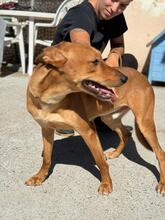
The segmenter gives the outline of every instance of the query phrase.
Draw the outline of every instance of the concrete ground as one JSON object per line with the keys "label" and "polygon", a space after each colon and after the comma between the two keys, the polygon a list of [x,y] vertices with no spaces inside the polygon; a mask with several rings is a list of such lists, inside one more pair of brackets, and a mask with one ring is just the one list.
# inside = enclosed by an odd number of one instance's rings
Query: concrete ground
{"label": "concrete ground", "polygon": [[[108,196],[104,196],[98,195],[97,190],[99,183],[99,173],[86,146],[78,135],[68,139],[62,139],[58,136],[55,137],[53,159],[53,169],[51,174],[41,187],[26,187],[23,182],[37,171],[41,163],[42,141],[41,139],[40,128],[26,111],[26,102],[25,98],[28,76],[17,73],[0,79],[0,98],[1,102],[0,111],[0,219],[5,220],[42,220],[51,220],[55,219],[60,220],[100,220],[104,219],[111,220],[121,220],[125,219],[129,220],[142,219],[165,220],[165,198],[156,193],[155,187],[159,178],[158,165],[153,153],[145,149],[138,141],[133,130],[133,139],[130,140],[124,151],[119,158],[107,161],[110,166],[110,171],[113,182],[113,192]],[[156,105],[155,118],[159,140],[165,151],[165,135],[165,104],[164,100],[165,94],[165,88],[156,86],[154,89],[156,97]],[[114,132],[100,133],[100,137],[105,150],[117,144],[118,139]],[[133,114],[129,113],[123,118],[123,122],[129,125],[134,126]]]}

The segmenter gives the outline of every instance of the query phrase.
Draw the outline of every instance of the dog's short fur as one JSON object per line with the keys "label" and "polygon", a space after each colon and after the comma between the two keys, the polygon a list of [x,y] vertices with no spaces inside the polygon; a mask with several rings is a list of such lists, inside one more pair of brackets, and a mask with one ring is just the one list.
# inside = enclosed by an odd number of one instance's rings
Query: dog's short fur
{"label": "dog's short fur", "polygon": [[[38,64],[33,73],[28,86],[27,95],[27,108],[34,118],[40,125],[42,129],[43,143],[43,163],[38,173],[25,182],[28,185],[39,185],[46,179],[51,163],[51,159],[54,136],[54,130],[58,128],[73,129],[77,131],[83,138],[90,150],[100,170],[101,176],[101,183],[99,187],[99,193],[106,194],[112,192],[112,182],[109,173],[108,166],[106,162],[106,158],[115,158],[119,156],[123,149],[130,135],[129,131],[121,122],[121,117],[113,120],[113,114],[117,111],[122,113],[128,106],[135,115],[136,122],[141,132],[156,155],[159,162],[160,170],[160,181],[157,186],[157,191],[164,195],[165,191],[165,153],[161,148],[158,142],[154,121],[154,95],[152,87],[148,82],[145,76],[133,69],[129,68],[112,68],[106,65],[102,59],[100,53],[92,47],[74,43],[63,42],[57,45],[47,48],[38,57],[36,61]],[[98,116],[101,116],[101,119],[112,129],[116,131],[120,139],[120,143],[116,150],[104,154],[94,125],[91,121]]]}

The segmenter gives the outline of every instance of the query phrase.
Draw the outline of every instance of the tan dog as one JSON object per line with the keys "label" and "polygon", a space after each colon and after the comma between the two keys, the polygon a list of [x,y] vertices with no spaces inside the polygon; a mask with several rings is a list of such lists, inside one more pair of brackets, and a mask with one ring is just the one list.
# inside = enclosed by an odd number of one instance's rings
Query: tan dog
{"label": "tan dog", "polygon": [[[27,107],[29,111],[42,128],[43,144],[43,163],[38,173],[25,182],[28,185],[40,185],[46,179],[51,163],[51,159],[54,136],[54,130],[58,128],[69,129],[74,129],[80,134],[88,146],[100,170],[101,176],[101,183],[99,187],[99,193],[104,194],[109,194],[112,190],[112,182],[109,174],[108,165],[106,162],[106,157],[113,158],[119,156],[123,149],[130,134],[126,127],[122,124],[120,118],[113,120],[112,116],[116,111],[121,112],[128,106],[133,112],[137,123],[140,130],[155,153],[159,162],[160,170],[160,181],[157,187],[157,191],[163,194],[165,193],[165,153],[161,148],[158,142],[153,118],[154,110],[154,95],[153,90],[146,78],[142,74],[131,68],[112,68],[106,65],[102,59],[100,53],[92,47],[74,43],[64,42],[55,46],[47,48],[44,51],[36,60],[38,64],[34,71],[28,86],[27,97]],[[116,150],[106,153],[105,157],[94,125],[91,121],[98,116],[101,116],[102,120],[111,128],[117,132],[120,138],[120,143]]]}

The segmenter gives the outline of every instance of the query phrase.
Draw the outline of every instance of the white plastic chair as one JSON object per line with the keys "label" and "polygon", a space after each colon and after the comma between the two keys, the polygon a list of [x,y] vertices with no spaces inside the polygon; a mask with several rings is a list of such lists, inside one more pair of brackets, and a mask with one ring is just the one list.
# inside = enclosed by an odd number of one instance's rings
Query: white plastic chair
{"label": "white plastic chair", "polygon": [[14,43],[18,43],[19,45],[20,58],[21,60],[22,71],[23,75],[26,71],[25,60],[26,59],[25,52],[24,40],[23,33],[23,28],[28,24],[27,20],[26,22],[21,22],[14,18],[14,20],[10,22],[11,21],[7,21],[7,26],[9,27],[13,27],[15,36],[9,37],[5,37],[5,43],[4,41],[5,46],[9,46]]}
{"label": "white plastic chair", "polygon": [[3,53],[4,43],[5,35],[6,27],[6,23],[3,19],[3,18],[0,17],[0,30],[1,28],[0,35],[0,76],[1,74],[1,70],[3,58]]}
{"label": "white plastic chair", "polygon": [[50,46],[52,42],[51,40],[42,40],[37,38],[38,30],[39,27],[56,27],[59,23],[63,17],[64,17],[68,10],[76,5],[80,4],[83,0],[64,0],[60,5],[57,10],[55,14],[55,16],[52,22],[50,23],[36,23],[35,26],[35,34],[34,45],[39,44],[46,46]]}
{"label": "white plastic chair", "polygon": [[[25,62],[25,53],[24,42],[23,33],[23,29],[27,24],[27,22],[20,22],[16,19],[14,18],[10,20],[12,21],[8,21],[7,18],[3,18],[5,19],[5,23],[6,27],[13,27],[14,31],[14,36],[4,36],[4,41],[3,46],[11,46],[11,44],[16,43],[20,44],[19,45],[20,57],[21,61],[22,73],[25,73],[26,69]],[[3,59],[3,52],[1,52],[2,54],[1,63]]]}

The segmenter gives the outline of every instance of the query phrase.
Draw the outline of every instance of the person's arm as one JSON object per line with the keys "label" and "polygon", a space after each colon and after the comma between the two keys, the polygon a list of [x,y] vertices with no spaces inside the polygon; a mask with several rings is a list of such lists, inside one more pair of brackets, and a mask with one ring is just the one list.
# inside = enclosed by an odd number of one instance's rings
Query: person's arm
{"label": "person's arm", "polygon": [[80,28],[74,28],[74,29],[70,31],[70,38],[71,42],[86,44],[91,45],[90,41],[90,37],[87,31],[84,30]]}
{"label": "person's arm", "polygon": [[106,60],[106,62],[109,66],[114,67],[118,67],[120,65],[120,61],[121,57],[124,53],[124,38],[122,34],[120,37],[114,38],[110,40],[111,48],[111,50]]}

